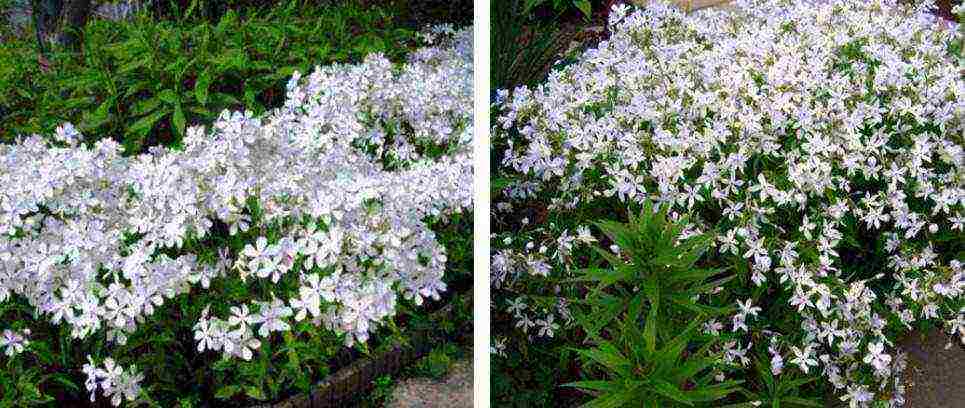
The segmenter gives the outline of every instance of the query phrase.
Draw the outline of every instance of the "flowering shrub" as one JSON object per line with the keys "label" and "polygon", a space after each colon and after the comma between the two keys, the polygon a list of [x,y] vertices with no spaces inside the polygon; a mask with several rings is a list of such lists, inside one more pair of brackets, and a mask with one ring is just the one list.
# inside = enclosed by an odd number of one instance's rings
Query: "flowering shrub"
{"label": "flowering shrub", "polygon": [[[248,112],[224,112],[210,129],[190,127],[181,148],[156,148],[135,157],[122,157],[120,144],[108,139],[86,147],[71,124],[59,127],[52,142],[35,135],[0,149],[0,274],[0,303],[19,297],[52,323],[67,325],[71,338],[82,339],[106,335],[106,341],[122,346],[159,309],[176,297],[208,289],[214,281],[236,274],[255,292],[239,304],[209,303],[193,326],[197,349],[250,360],[275,332],[287,332],[301,320],[342,335],[346,345],[366,341],[373,327],[394,314],[399,295],[418,304],[443,292],[446,252],[425,220],[442,219],[471,208],[472,54],[471,31],[442,26],[427,32],[424,40],[433,45],[413,52],[404,66],[394,66],[381,55],[369,55],[362,64],[319,67],[304,80],[296,73],[289,83],[286,105],[260,118]],[[92,401],[98,388],[115,404],[138,397],[141,373],[107,357],[101,369],[92,359],[84,368]],[[8,355],[21,351],[26,340],[19,334],[4,335]],[[215,245],[218,256],[200,256],[189,249]]]}
{"label": "flowering shrub", "polygon": [[494,211],[495,236],[491,278],[496,295],[495,313],[510,319],[495,340],[494,353],[505,355],[557,336],[564,345],[580,289],[569,283],[574,270],[594,265],[598,258],[585,245],[601,239],[588,226],[598,218],[623,219],[647,200],[669,208],[672,219],[691,216],[680,239],[705,234],[715,236],[708,262],[736,271],[738,278],[697,299],[706,307],[730,307],[730,314],[708,320],[703,332],[720,338],[718,379],[753,377],[750,354],[761,353],[775,377],[790,370],[821,377],[850,406],[866,406],[877,400],[900,406],[904,389],[900,376],[905,360],[894,341],[908,331],[938,326],[965,343],[965,270],[962,266],[965,240],[965,157],[962,134],[965,129],[965,86],[957,62],[961,55],[962,32],[937,25],[924,6],[911,7],[885,0],[809,2],[785,0],[738,1],[733,12],[710,11],[687,15],[661,3],[636,11],[617,6],[610,15],[610,39],[585,52],[577,63],[552,72],[544,85],[500,93],[494,134],[505,178]]}

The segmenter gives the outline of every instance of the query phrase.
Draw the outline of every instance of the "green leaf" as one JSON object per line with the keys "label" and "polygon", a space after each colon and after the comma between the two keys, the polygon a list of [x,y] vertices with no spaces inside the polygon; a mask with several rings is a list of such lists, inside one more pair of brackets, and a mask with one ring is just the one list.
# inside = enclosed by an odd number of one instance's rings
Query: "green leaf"
{"label": "green leaf", "polygon": [[63,101],[64,107],[66,109],[84,109],[89,106],[96,102],[94,97],[80,97],[78,98],[74,98]]}
{"label": "green leaf", "polygon": [[545,2],[547,0],[525,0],[524,6],[522,12],[523,15],[529,14],[532,10],[533,9],[538,6]]}
{"label": "green leaf", "polygon": [[73,383],[70,377],[64,374],[60,373],[61,374],[56,374],[51,377],[54,381],[62,385],[66,388],[73,391],[80,391],[80,387]]}
{"label": "green leaf", "polygon": [[574,0],[574,4],[584,15],[588,20],[592,15],[592,8],[591,4],[589,0]]}
{"label": "green leaf", "polygon": [[196,81],[194,90],[197,101],[202,105],[206,105],[208,101],[208,92],[211,82],[211,78],[208,72],[204,70],[198,77]]}
{"label": "green leaf", "polygon": [[666,361],[670,362],[675,361],[678,359],[692,337],[694,330],[702,319],[699,317],[692,320],[684,331],[683,331],[675,337],[659,351],[660,356],[658,357],[661,362]]}
{"label": "green leaf", "polygon": [[704,386],[700,388],[687,391],[686,394],[692,401],[699,402],[706,402],[718,400],[724,398],[733,393],[738,391],[739,389],[738,385],[744,381],[726,381],[715,385]]}
{"label": "green leaf", "polygon": [[622,383],[617,381],[603,381],[598,380],[594,381],[580,381],[563,384],[562,386],[578,388],[597,391],[614,392],[622,390],[624,387]]}
{"label": "green leaf", "polygon": [[261,388],[254,386],[246,386],[245,389],[245,393],[250,397],[257,400],[262,400],[266,399],[266,398]]}
{"label": "green leaf", "polygon": [[143,100],[136,102],[129,112],[132,115],[137,116],[146,115],[153,112],[161,105],[161,101],[158,97]]}
{"label": "green leaf", "polygon": [[171,120],[174,128],[177,131],[178,135],[183,137],[185,134],[186,120],[180,104],[177,104],[175,107],[174,113]]}
{"label": "green leaf", "polygon": [[113,98],[109,98],[102,103],[96,110],[86,116],[85,120],[82,124],[80,130],[87,131],[95,129],[107,122],[110,116],[110,108],[114,102]]}
{"label": "green leaf", "polygon": [[645,327],[643,340],[645,345],[646,352],[651,355],[656,351],[656,333],[658,322],[659,296],[659,289],[656,284],[655,278],[645,280],[643,289],[650,304],[650,307]]}
{"label": "green leaf", "polygon": [[258,105],[256,99],[256,94],[253,88],[249,84],[246,88],[244,92],[244,98],[246,105],[247,109],[255,110],[256,105]]}
{"label": "green leaf", "polygon": [[678,379],[683,380],[690,379],[700,372],[710,367],[716,363],[715,359],[710,357],[702,358],[696,358],[690,357],[687,362],[683,364],[675,374]]}
{"label": "green leaf", "polygon": [[631,377],[631,364],[610,342],[604,341],[595,349],[583,350],[575,350],[580,354],[613,371],[625,377]]}
{"label": "green leaf", "polygon": [[767,387],[768,390],[773,394],[775,390],[775,386],[773,373],[771,371],[763,360],[757,357],[754,362],[759,375],[762,379]]}
{"label": "green leaf", "polygon": [[823,405],[814,401],[803,398],[797,397],[782,397],[781,400],[787,403],[797,404],[801,406],[814,407],[818,408],[823,407]]}
{"label": "green leaf", "polygon": [[800,378],[788,381],[784,381],[784,377],[778,387],[778,394],[781,395],[785,394],[786,392],[795,390],[799,388],[803,385],[816,380],[816,377],[807,377],[803,378]]}
{"label": "green leaf", "polygon": [[158,98],[168,104],[173,105],[179,103],[179,98],[177,94],[174,90],[170,89],[165,89],[157,94],[157,98]]}
{"label": "green leaf", "polygon": [[232,360],[226,359],[222,359],[217,361],[212,364],[212,368],[216,371],[225,371],[229,369],[234,365]]}
{"label": "green leaf", "polygon": [[653,379],[651,382],[651,389],[655,392],[665,397],[689,406],[693,406],[692,400],[685,395],[681,390],[663,380],[657,379]]}
{"label": "green leaf", "polygon": [[147,64],[150,58],[144,58],[138,57],[120,66],[117,72],[120,74],[130,73],[131,72],[137,70]]}
{"label": "green leaf", "polygon": [[240,386],[236,385],[230,385],[220,388],[215,394],[216,399],[227,399],[231,398],[235,395],[240,391]]}
{"label": "green leaf", "polygon": [[230,94],[224,93],[212,93],[211,96],[212,101],[220,105],[240,105],[241,103],[237,98]]}
{"label": "green leaf", "polygon": [[608,324],[617,317],[625,305],[625,302],[619,297],[603,294],[593,300],[593,309],[584,316],[583,314],[578,312],[574,314],[574,318],[580,323],[586,333],[586,337],[591,340],[596,341],[601,328]]}
{"label": "green leaf", "polygon": [[127,129],[128,133],[139,135],[143,137],[149,133],[157,122],[170,112],[165,111],[158,111],[143,117],[138,120]]}
{"label": "green leaf", "polygon": [[631,402],[635,397],[634,390],[628,390],[619,392],[606,394],[581,406],[583,408],[620,408],[632,405]]}

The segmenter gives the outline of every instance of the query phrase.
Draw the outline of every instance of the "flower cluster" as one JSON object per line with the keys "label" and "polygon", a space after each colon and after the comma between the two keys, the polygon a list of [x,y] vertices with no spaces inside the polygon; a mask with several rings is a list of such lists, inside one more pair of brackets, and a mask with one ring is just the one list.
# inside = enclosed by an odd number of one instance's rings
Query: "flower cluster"
{"label": "flower cluster", "polygon": [[690,232],[716,234],[716,256],[742,266],[747,285],[771,299],[788,299],[781,307],[791,312],[801,331],[781,334],[764,319],[756,319],[761,299],[728,298],[739,306],[728,331],[721,322],[709,322],[706,333],[730,332],[722,354],[737,367],[748,364],[742,357],[751,340],[766,332],[780,339],[769,346],[775,374],[793,366],[805,373],[821,372],[854,406],[866,406],[872,393],[900,405],[902,397],[894,337],[919,322],[936,322],[965,343],[965,273],[959,251],[965,238],[965,158],[962,135],[965,130],[965,85],[957,61],[962,33],[937,24],[924,5],[911,7],[889,0],[847,0],[825,1],[762,0],[737,2],[735,11],[707,11],[687,15],[661,2],[631,13],[627,7],[614,7],[610,22],[611,38],[582,54],[577,62],[551,73],[544,85],[499,92],[493,138],[505,146],[503,170],[519,178],[503,192],[494,212],[516,216],[533,202],[543,203],[550,216],[537,214],[541,221],[525,218],[511,237],[494,241],[492,282],[509,295],[495,306],[515,316],[524,334],[538,337],[529,321],[567,313],[560,302],[533,303],[560,290],[556,283],[534,294],[535,281],[550,275],[554,283],[578,266],[573,247],[592,238],[575,239],[558,220],[609,203],[657,202],[670,206],[677,215],[692,214]]}
{"label": "flower cluster", "polygon": [[[236,272],[244,279],[277,281],[291,275],[301,286],[296,294],[275,293],[271,298],[238,305],[217,305],[233,314],[225,320],[205,314],[195,327],[199,350],[216,350],[247,359],[272,332],[289,330],[293,321],[305,319],[345,335],[346,342],[365,341],[374,325],[393,314],[398,295],[419,303],[444,291],[445,251],[425,222],[472,208],[472,29],[441,28],[428,37],[434,44],[414,51],[405,64],[394,65],[381,55],[370,55],[361,64],[320,67],[303,79],[297,72],[288,84],[286,104],[260,118],[248,112],[224,112],[210,128],[191,127],[179,148],[154,147],[144,154],[125,158],[117,142],[107,139],[83,146],[79,133],[70,124],[59,127],[52,142],[35,135],[0,149],[0,303],[17,294],[53,323],[69,325],[73,337],[85,338],[104,329],[109,339],[124,345],[128,336],[167,299],[209,286],[214,279]],[[216,262],[202,261],[188,248],[221,232],[255,238],[243,250],[222,248]],[[131,396],[118,366],[109,364],[104,371],[91,371],[106,394]]]}
{"label": "flower cluster", "polygon": [[98,367],[88,355],[88,363],[83,366],[82,370],[87,376],[85,386],[90,395],[90,402],[96,401],[96,394],[98,387],[106,398],[110,398],[112,405],[119,406],[123,400],[134,401],[138,397],[141,391],[140,383],[143,379],[143,375],[133,366],[126,370],[109,357],[103,360],[103,368]]}

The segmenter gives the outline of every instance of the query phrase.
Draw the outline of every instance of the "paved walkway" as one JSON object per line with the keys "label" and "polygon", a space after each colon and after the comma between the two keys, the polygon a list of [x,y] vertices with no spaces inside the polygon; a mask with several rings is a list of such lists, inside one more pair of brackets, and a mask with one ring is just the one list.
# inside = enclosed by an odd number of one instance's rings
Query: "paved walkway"
{"label": "paved walkway", "polygon": [[392,400],[385,406],[393,408],[471,408],[473,399],[473,380],[472,363],[471,359],[456,362],[442,381],[437,381],[422,378],[406,380],[398,385],[393,393]]}
{"label": "paved walkway", "polygon": [[909,336],[902,345],[909,357],[908,367],[905,374],[906,394],[906,408],[965,408],[965,353],[959,340],[954,338],[950,348],[946,349],[949,339],[945,334],[936,331],[923,339],[916,335]]}

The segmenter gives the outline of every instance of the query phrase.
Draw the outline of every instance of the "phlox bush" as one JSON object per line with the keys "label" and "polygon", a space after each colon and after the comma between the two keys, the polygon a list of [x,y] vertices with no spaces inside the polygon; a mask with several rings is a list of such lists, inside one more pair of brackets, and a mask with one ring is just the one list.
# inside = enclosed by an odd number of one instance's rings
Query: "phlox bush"
{"label": "phlox bush", "polygon": [[583,53],[576,62],[551,72],[544,84],[499,92],[493,130],[502,174],[494,211],[492,274],[496,312],[511,319],[496,337],[494,352],[503,356],[555,337],[570,343],[573,301],[584,292],[568,278],[596,261],[588,246],[613,244],[590,227],[598,219],[624,220],[648,201],[669,209],[672,219],[690,218],[680,239],[705,234],[715,237],[707,261],[738,276],[698,301],[705,306],[730,307],[729,314],[708,319],[703,334],[718,338],[718,380],[753,378],[750,361],[760,353],[776,377],[788,371],[817,376],[851,406],[865,406],[877,401],[900,406],[905,391],[900,374],[906,361],[895,342],[913,329],[939,328],[965,343],[965,232],[965,152],[965,86],[960,69],[962,32],[936,23],[925,5],[911,6],[890,0],[814,2],[785,0],[738,1],[734,10],[685,14],[661,2],[636,11],[619,5],[610,13],[610,38]]}
{"label": "phlox bush", "polygon": [[[471,209],[472,30],[441,26],[425,32],[426,47],[412,52],[406,64],[394,65],[381,55],[370,55],[361,64],[320,67],[303,79],[297,73],[288,84],[286,105],[260,118],[248,112],[224,112],[211,127],[190,127],[180,147],[157,147],[137,156],[122,156],[120,144],[108,138],[86,146],[70,124],[61,125],[52,141],[35,135],[0,149],[0,303],[22,299],[51,323],[68,327],[71,338],[100,337],[120,346],[167,301],[208,289],[212,282],[230,275],[240,276],[251,288],[270,288],[242,303],[210,303],[193,326],[197,350],[250,360],[274,332],[287,332],[299,321],[342,334],[346,345],[365,341],[375,326],[394,314],[399,296],[418,304],[445,291],[446,251],[426,222]],[[98,389],[115,405],[138,398],[142,378],[134,359],[90,359],[84,368],[92,402]],[[23,352],[29,332],[3,332],[7,355]],[[198,257],[193,248],[218,245],[217,256]]]}

